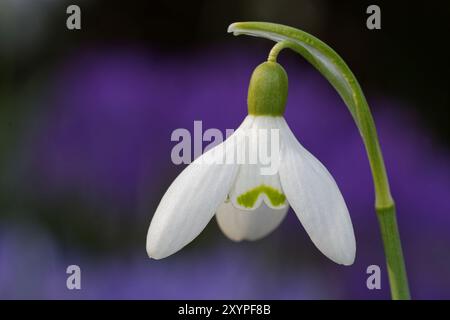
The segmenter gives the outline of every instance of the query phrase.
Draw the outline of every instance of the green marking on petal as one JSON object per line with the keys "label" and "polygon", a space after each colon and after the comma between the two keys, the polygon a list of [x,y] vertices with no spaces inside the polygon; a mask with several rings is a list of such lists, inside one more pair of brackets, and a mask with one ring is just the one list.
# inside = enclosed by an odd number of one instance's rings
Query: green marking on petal
{"label": "green marking on petal", "polygon": [[256,202],[258,198],[261,193],[265,193],[273,207],[277,207],[283,205],[285,202],[286,198],[284,194],[278,190],[269,186],[265,185],[261,185],[254,188],[244,193],[237,197],[237,203],[242,206],[248,208],[252,208]]}

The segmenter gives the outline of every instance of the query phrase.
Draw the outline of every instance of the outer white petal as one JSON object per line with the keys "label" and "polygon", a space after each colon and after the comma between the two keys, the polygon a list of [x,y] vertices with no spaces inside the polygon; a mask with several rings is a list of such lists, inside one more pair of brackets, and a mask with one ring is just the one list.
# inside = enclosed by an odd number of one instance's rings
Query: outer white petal
{"label": "outer white petal", "polygon": [[249,240],[257,240],[263,238],[274,230],[283,220],[289,208],[288,205],[281,209],[272,209],[263,203],[260,207],[251,211],[247,210],[242,210],[234,207],[231,202],[228,201],[219,207],[216,216],[217,221],[220,228],[227,237],[234,241]]}
{"label": "outer white petal", "polygon": [[280,176],[282,187],[290,204],[313,242],[322,253],[338,264],[350,265],[354,262],[356,247],[354,233],[351,220],[344,200],[334,179],[324,166],[298,142],[284,119],[280,119],[282,146],[282,158],[280,166]]}
{"label": "outer white petal", "polygon": [[242,130],[250,126],[253,121],[253,117],[247,117],[241,125],[229,139],[204,154],[183,170],[171,185],[163,197],[154,215],[148,231],[146,247],[148,255],[152,258],[161,259],[174,253],[196,238],[205,227],[213,216],[219,206],[224,202],[237,174],[238,166],[236,162],[229,164],[225,161],[226,153],[232,151],[239,142],[237,138]]}

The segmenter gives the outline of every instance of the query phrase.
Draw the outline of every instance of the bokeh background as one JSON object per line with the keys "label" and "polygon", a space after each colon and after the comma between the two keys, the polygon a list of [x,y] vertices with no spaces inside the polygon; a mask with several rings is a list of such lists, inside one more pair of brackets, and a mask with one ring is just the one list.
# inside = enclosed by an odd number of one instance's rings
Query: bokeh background
{"label": "bokeh background", "polygon": [[[159,262],[147,258],[144,239],[153,213],[166,188],[183,168],[170,162],[171,134],[175,128],[193,129],[193,120],[203,120],[203,128],[236,128],[246,114],[247,86],[252,70],[265,59],[273,43],[257,38],[235,37],[226,33],[227,26],[234,21],[260,20],[286,24],[306,30],[330,44],[347,62],[361,83],[374,114],[398,211],[398,217],[413,298],[425,299],[450,299],[450,188],[448,54],[444,46],[450,17],[448,4],[420,6],[408,2],[380,3],[383,29],[372,32],[365,27],[367,3],[317,0],[182,1],[114,1],[0,0],[0,298],[99,299],[388,299],[389,291],[381,241],[373,208],[374,198],[370,173],[361,139],[342,101],[326,80],[294,53],[284,51],[279,60],[288,72],[290,84],[286,118],[301,142],[329,168],[339,185],[350,210],[357,238],[357,259],[352,267],[337,266],[317,251],[292,212],[276,231],[259,242],[232,243],[221,234],[214,219],[197,239],[180,252]],[[66,6],[77,3],[82,9],[82,31],[66,30]],[[82,290],[66,289],[66,268],[73,263],[82,267]],[[366,289],[366,268],[374,263],[382,269],[382,290]]]}

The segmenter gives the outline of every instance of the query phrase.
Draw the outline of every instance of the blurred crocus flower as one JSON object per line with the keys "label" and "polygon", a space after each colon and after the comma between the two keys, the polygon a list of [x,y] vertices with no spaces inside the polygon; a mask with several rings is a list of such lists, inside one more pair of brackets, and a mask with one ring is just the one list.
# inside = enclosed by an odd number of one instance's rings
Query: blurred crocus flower
{"label": "blurred crocus flower", "polygon": [[[334,179],[324,166],[299,143],[283,117],[288,89],[287,75],[282,67],[274,62],[265,62],[256,68],[249,83],[248,106],[249,114],[235,133],[222,144],[205,153],[184,170],[171,185],[161,200],[149,228],[147,238],[147,251],[149,256],[156,259],[164,258],[179,250],[198,236],[215,214],[221,229],[232,240],[254,240],[264,237],[276,228],[284,218],[290,204],[313,242],[322,253],[338,264],[350,265],[354,262],[356,248],[353,228],[345,202]],[[256,141],[260,142],[263,131],[265,137],[275,130],[279,135],[279,145],[271,135],[270,147],[277,145],[280,151],[271,149],[271,161],[277,165],[274,172],[267,173],[260,158],[262,145],[252,146]],[[247,152],[247,136],[249,142],[248,159],[257,159],[255,163],[242,163],[233,159],[235,150]]]}

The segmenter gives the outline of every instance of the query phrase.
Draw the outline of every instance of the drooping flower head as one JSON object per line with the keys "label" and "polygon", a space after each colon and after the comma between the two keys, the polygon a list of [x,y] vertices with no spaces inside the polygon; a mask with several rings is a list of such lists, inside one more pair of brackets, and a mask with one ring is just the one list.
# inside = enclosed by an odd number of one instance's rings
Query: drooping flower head
{"label": "drooping flower head", "polygon": [[274,61],[267,61],[256,68],[251,78],[248,96],[248,115],[236,131],[226,141],[203,154],[187,167],[173,182],[163,197],[155,213],[147,234],[147,251],[150,257],[160,259],[173,254],[197,237],[215,214],[220,228],[229,238],[235,241],[260,239],[274,230],[283,219],[291,206],[311,239],[320,251],[336,263],[350,265],[354,262],[356,247],[353,229],[346,204],[332,176],[322,164],[298,142],[283,116],[288,92],[288,81],[286,73],[282,67]]}

